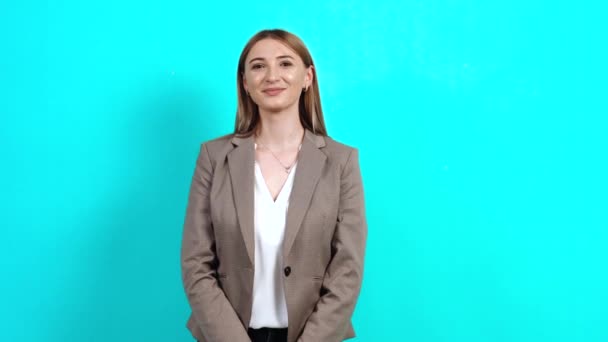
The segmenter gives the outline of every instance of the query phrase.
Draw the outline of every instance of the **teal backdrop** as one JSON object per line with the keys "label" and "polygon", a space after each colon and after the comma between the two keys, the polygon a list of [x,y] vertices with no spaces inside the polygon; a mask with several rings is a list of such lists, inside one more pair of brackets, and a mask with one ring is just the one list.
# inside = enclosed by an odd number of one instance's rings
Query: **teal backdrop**
{"label": "teal backdrop", "polygon": [[247,39],[260,29],[281,27],[297,34],[307,43],[315,59],[328,132],[335,139],[359,148],[369,227],[364,286],[353,318],[359,341],[482,342],[599,342],[608,340],[608,184],[607,25],[607,6],[601,1],[308,1],[304,2],[198,1],[3,1],[0,5],[0,304],[0,341],[193,341],[184,325],[190,312],[182,286],[179,263],[180,241],[189,185],[200,142],[231,132],[235,115],[237,58]]}

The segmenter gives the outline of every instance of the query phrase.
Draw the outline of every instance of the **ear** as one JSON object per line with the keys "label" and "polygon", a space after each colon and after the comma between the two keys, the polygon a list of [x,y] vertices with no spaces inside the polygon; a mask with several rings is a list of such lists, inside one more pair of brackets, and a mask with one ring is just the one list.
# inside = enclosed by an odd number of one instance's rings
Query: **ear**
{"label": "ear", "polygon": [[243,88],[244,88],[247,93],[248,91],[248,89],[246,79],[244,74],[243,73],[242,80]]}
{"label": "ear", "polygon": [[305,77],[305,88],[309,88],[312,84],[314,77],[314,66],[312,65],[308,67],[307,70]]}

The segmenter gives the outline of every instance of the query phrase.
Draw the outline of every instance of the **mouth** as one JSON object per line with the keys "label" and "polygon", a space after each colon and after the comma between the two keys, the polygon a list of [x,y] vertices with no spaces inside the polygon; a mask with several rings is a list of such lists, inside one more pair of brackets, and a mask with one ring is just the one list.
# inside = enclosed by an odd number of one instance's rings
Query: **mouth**
{"label": "mouth", "polygon": [[283,88],[271,88],[263,90],[264,93],[271,96],[275,96],[279,94],[286,89]]}

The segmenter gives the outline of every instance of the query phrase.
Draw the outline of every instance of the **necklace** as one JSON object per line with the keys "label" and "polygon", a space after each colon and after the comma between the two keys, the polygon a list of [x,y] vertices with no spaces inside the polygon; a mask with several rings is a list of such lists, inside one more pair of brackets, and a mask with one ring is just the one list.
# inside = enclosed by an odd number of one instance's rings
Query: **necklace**
{"label": "necklace", "polygon": [[263,147],[267,149],[271,154],[278,162],[284,169],[286,173],[289,173],[297,161],[298,159],[299,152],[302,146],[301,142],[298,148],[298,152],[295,159],[291,164],[287,166],[283,164],[283,163],[270,148],[261,143],[255,143],[255,147],[257,150],[258,145]]}

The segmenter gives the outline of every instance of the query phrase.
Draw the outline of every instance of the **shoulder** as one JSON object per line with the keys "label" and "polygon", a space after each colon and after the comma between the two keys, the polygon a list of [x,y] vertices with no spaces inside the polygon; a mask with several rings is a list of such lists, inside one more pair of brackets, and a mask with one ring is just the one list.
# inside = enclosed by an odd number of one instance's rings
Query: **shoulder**
{"label": "shoulder", "polygon": [[200,156],[204,155],[210,160],[212,165],[215,166],[217,160],[220,160],[224,158],[232,148],[232,144],[231,141],[234,136],[234,133],[230,133],[210,139],[204,141],[200,143]]}
{"label": "shoulder", "polygon": [[[322,139],[323,143],[319,150],[327,156],[327,159],[343,166],[354,156],[358,157],[358,148],[348,145],[329,136],[316,136],[315,140]],[[235,136],[235,133],[230,133],[207,140],[201,143],[201,152],[209,155],[209,158],[213,161],[223,159],[234,147],[232,140]]]}
{"label": "shoulder", "polygon": [[328,136],[324,136],[325,146],[322,148],[326,155],[334,157],[346,156],[347,158],[351,153],[359,151],[355,146],[348,145],[332,138]]}
{"label": "shoulder", "polygon": [[210,153],[218,151],[230,146],[232,146],[231,141],[231,140],[234,136],[234,133],[230,133],[224,135],[207,140],[202,142],[201,146],[207,149]]}
{"label": "shoulder", "polygon": [[325,146],[320,149],[327,156],[329,160],[333,161],[337,164],[342,168],[350,161],[354,160],[358,160],[358,148],[354,146],[348,145],[344,143],[334,139],[328,136],[324,136]]}

